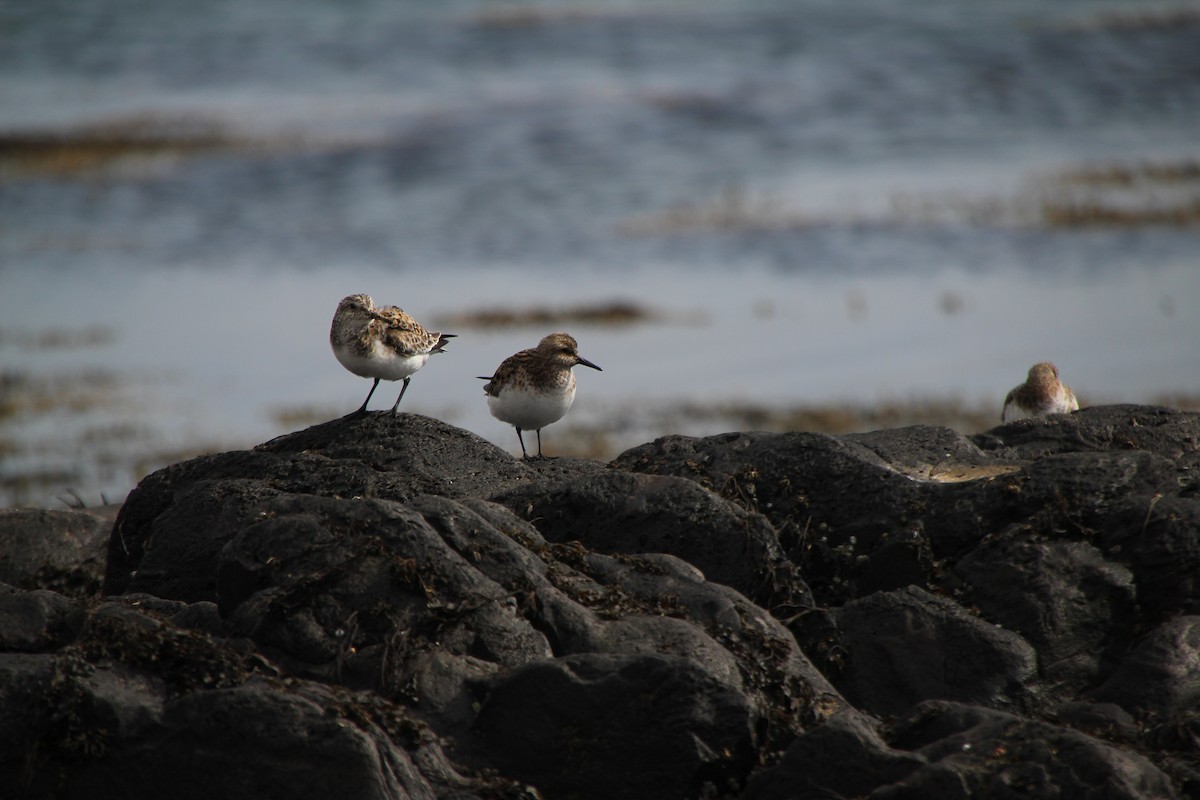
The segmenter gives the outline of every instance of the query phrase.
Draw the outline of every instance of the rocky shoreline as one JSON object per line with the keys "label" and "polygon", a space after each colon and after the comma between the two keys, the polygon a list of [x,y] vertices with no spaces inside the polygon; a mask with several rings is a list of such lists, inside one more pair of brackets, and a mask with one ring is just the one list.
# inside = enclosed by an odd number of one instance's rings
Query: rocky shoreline
{"label": "rocky shoreline", "polygon": [[745,433],[656,439],[604,463],[579,459],[522,462],[469,432],[417,415],[339,418],[243,451],[198,457],[150,474],[111,519],[85,511],[0,511],[0,783],[5,797],[448,798],[924,798],[1025,797],[1170,798],[1200,796],[1200,414],[1128,404],[1009,424],[969,438],[945,427],[917,426],[861,434]]}

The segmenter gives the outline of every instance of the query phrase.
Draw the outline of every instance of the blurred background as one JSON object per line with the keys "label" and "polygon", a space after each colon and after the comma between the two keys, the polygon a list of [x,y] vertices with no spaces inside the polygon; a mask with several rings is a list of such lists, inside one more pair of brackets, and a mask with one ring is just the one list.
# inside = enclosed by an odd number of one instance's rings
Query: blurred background
{"label": "blurred background", "polygon": [[[520,453],[512,428],[489,417],[478,376],[553,330],[568,330],[603,371],[579,370],[576,408],[543,434],[547,454],[606,457],[658,435],[744,429],[851,431],[930,421],[972,434],[998,423],[1002,399],[1036,361],[1052,360],[1085,404],[1127,401],[1198,407],[1200,367],[1200,3],[1079,0],[717,0],[492,2],[397,0],[42,0],[0,4],[0,506],[118,503],[145,473],[198,453],[243,447],[356,410],[371,385],[339,366],[328,348],[328,326],[339,298],[363,291],[459,338],[415,376],[402,408],[438,417]],[[382,384],[371,408],[390,409],[400,386]]]}

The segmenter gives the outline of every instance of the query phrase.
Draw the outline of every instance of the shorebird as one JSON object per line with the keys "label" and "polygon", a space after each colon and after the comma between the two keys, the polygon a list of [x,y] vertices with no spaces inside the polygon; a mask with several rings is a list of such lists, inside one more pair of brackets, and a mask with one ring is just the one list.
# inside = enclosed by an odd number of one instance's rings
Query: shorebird
{"label": "shorebird", "polygon": [[373,300],[368,294],[355,294],[343,298],[338,305],[331,325],[330,342],[335,356],[344,367],[355,375],[374,379],[372,387],[357,414],[365,414],[370,399],[381,380],[403,380],[403,386],[391,412],[397,414],[399,405],[413,374],[425,364],[431,354],[443,352],[443,346],[455,335],[429,331],[396,306],[375,307]]}
{"label": "shorebird", "polygon": [[1068,413],[1079,409],[1079,404],[1072,390],[1060,381],[1058,368],[1050,362],[1039,362],[1030,368],[1026,381],[1009,392],[1005,399],[1002,412],[1002,422],[1042,416],[1057,413]]}
{"label": "shorebird", "polygon": [[522,450],[523,458],[529,458],[522,437],[522,430],[537,430],[538,458],[543,457],[539,430],[562,418],[573,403],[576,390],[576,379],[571,368],[579,364],[602,372],[600,367],[579,355],[577,342],[571,335],[560,332],[545,336],[535,348],[525,349],[505,359],[491,376],[479,376],[488,382],[484,387],[490,412],[494,417],[515,427]]}

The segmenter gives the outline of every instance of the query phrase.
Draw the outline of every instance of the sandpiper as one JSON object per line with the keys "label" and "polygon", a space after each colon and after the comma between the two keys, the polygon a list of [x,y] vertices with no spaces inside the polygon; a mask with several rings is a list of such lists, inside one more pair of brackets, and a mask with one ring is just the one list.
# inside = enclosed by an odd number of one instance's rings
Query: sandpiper
{"label": "sandpiper", "polygon": [[1079,409],[1079,404],[1072,390],[1060,381],[1058,368],[1050,362],[1039,362],[1030,368],[1026,381],[1009,392],[1005,399],[1002,412],[1002,422],[1006,422],[1058,413],[1068,413]]}
{"label": "sandpiper", "polygon": [[368,294],[354,294],[346,297],[340,301],[333,319],[330,334],[331,347],[339,362],[348,370],[358,376],[375,379],[370,391],[356,414],[366,414],[367,404],[381,380],[403,380],[402,389],[392,409],[395,415],[413,374],[425,364],[431,354],[441,352],[448,339],[455,336],[427,330],[397,306],[375,307],[373,300]]}
{"label": "sandpiper", "polygon": [[571,367],[581,365],[600,371],[600,367],[579,355],[577,342],[571,335],[560,332],[545,336],[535,348],[523,350],[505,359],[492,376],[479,376],[488,382],[484,387],[490,412],[495,418],[513,425],[516,429],[524,458],[528,457],[521,431],[532,429],[537,430],[538,458],[542,457],[540,429],[562,418],[573,403],[577,383]]}

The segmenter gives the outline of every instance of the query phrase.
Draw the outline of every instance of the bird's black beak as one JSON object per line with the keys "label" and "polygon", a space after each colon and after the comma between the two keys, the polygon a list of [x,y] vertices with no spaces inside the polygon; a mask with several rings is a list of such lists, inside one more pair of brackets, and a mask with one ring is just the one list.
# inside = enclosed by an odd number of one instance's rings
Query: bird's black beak
{"label": "bird's black beak", "polygon": [[579,365],[588,367],[594,369],[598,371],[603,371],[600,367],[593,363],[581,357],[577,356],[577,362]]}

